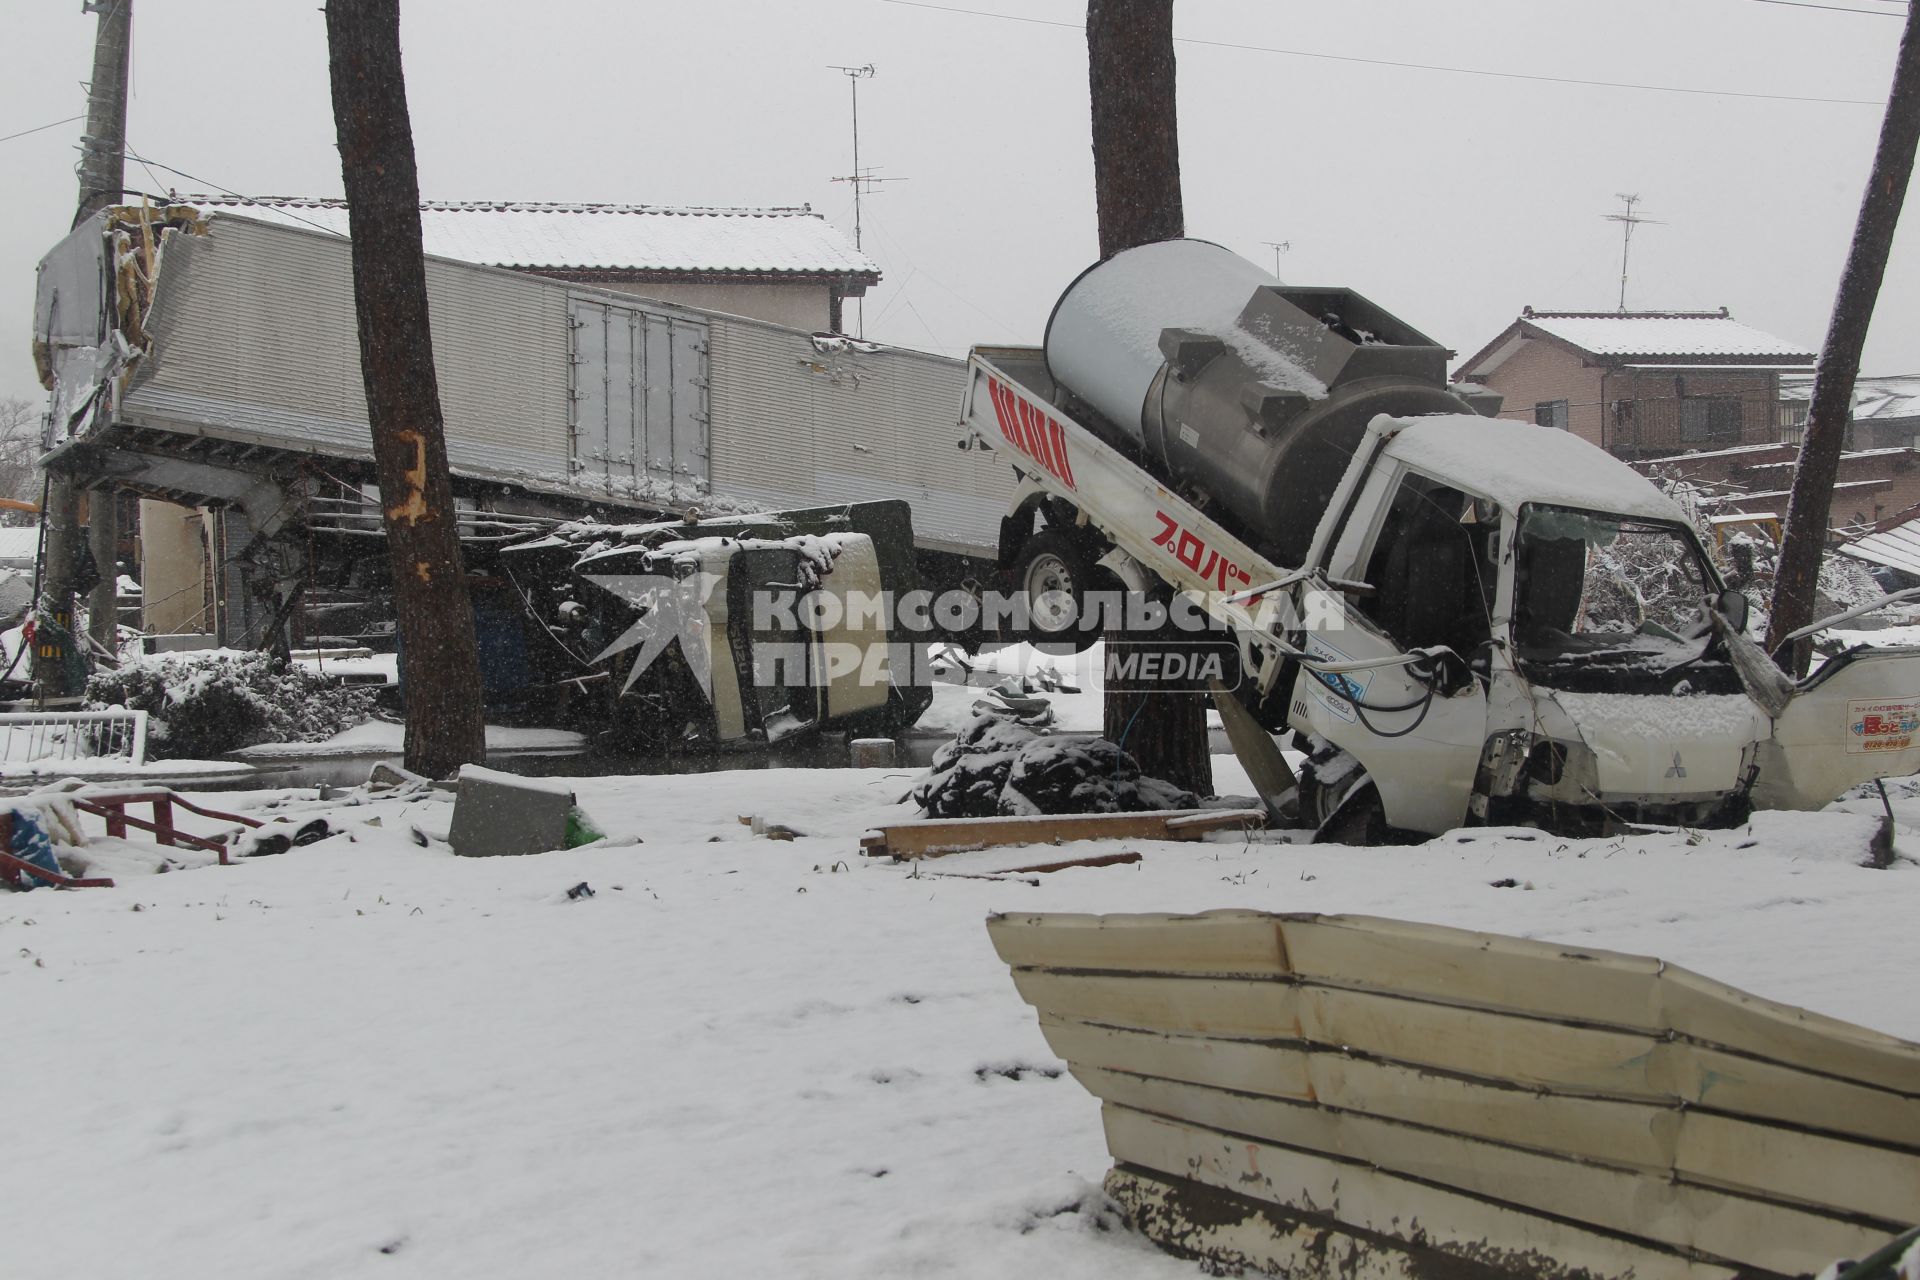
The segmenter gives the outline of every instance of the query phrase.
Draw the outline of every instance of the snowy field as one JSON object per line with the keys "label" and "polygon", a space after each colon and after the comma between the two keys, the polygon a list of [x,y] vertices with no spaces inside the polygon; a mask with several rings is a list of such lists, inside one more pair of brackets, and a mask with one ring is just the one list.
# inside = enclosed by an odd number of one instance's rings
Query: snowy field
{"label": "snowy field", "polygon": [[[0,895],[9,1224],[0,1235],[0,1275],[12,1280],[87,1278],[770,1276],[1197,1277],[1198,1268],[1157,1253],[1105,1209],[1097,1187],[1108,1165],[1096,1105],[1052,1057],[982,928],[990,910],[1189,911],[1225,907],[1380,914],[1659,955],[1766,995],[1920,1039],[1919,879],[1905,856],[1888,872],[1860,867],[1878,801],[1820,815],[1763,814],[1741,831],[1573,842],[1530,833],[1461,832],[1418,848],[1132,842],[963,854],[910,868],[858,857],[863,828],[903,817],[904,771],[749,771],[578,780],[579,797],[613,844],[522,858],[463,860],[410,834],[445,832],[451,804],[255,792],[208,798],[216,805],[302,821],[322,813],[347,833],[276,857],[148,875],[101,849],[117,889]],[[967,878],[994,869],[1125,847],[1142,851],[1143,863],[1017,879]],[[1919,787],[1896,787],[1904,850],[1920,853]],[[756,814],[804,833],[791,843],[753,837],[740,816]],[[1219,760],[1221,790],[1248,790],[1232,761]]]}

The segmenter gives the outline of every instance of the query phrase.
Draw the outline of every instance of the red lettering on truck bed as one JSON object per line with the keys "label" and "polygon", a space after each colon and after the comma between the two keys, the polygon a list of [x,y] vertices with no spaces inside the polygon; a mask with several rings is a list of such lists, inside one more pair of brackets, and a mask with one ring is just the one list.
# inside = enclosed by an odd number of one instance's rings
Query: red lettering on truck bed
{"label": "red lettering on truck bed", "polygon": [[1160,529],[1152,540],[1153,545],[1164,548],[1178,561],[1201,578],[1213,582],[1220,591],[1229,591],[1229,579],[1244,587],[1250,585],[1250,572],[1209,547],[1203,538],[1184,528],[1163,512],[1156,511],[1155,515],[1160,524]]}
{"label": "red lettering on truck bed", "polygon": [[1070,489],[1076,488],[1069,458],[1064,430],[1059,422],[1021,398],[1010,388],[989,377],[988,390],[1003,437],[1018,450],[1038,464]]}

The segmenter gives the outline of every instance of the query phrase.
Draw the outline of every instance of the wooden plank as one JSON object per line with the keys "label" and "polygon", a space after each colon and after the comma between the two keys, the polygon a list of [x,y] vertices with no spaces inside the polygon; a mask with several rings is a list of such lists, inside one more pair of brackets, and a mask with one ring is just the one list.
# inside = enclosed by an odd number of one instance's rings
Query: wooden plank
{"label": "wooden plank", "polygon": [[1327,984],[1386,991],[1443,1002],[1650,1031],[1665,1030],[1659,1011],[1655,981],[1663,965],[1655,959],[1505,936],[1366,916],[1288,916],[1278,918],[1295,973]]}
{"label": "wooden plank", "polygon": [[1672,1102],[1633,1102],[1565,1096],[1437,1074],[1428,1070],[1351,1056],[1336,1050],[1122,1030],[1060,1020],[1043,1013],[1040,1024],[1052,1050],[1075,1069],[1102,1069],[1255,1094],[1429,1125],[1509,1143],[1661,1172],[1672,1167],[1682,1113]]}
{"label": "wooden plank", "polygon": [[1026,969],[1014,971],[1015,984],[1026,1001],[1059,1017],[1179,1034],[1294,1041],[1349,1048],[1379,1057],[1537,1088],[1659,1101],[1675,1095],[1675,1045],[1638,1033],[1585,1028],[1512,1015],[1446,1007],[1373,993],[1304,987],[1274,980],[1073,975]]}
{"label": "wooden plank", "polygon": [[[1056,913],[991,915],[986,924],[999,957],[1010,966],[1089,970],[1100,969],[1137,972],[1150,966],[1160,972],[1224,975],[1275,975],[1288,972],[1277,921],[1270,913],[1225,909],[1197,917],[1173,915],[1108,916]],[[1195,920],[1205,920],[1206,927],[1194,927]]]}
{"label": "wooden plank", "polygon": [[1438,1005],[1376,993],[1296,985],[1283,980],[1061,973],[1023,969],[1013,972],[1016,986],[1029,1003],[1056,1017],[1189,1036],[1211,1035],[1246,1040],[1291,1041],[1341,1048],[1420,1067],[1560,1094],[1595,1095],[1654,1103],[1679,1102],[1920,1148],[1920,1101],[1650,1034],[1579,1026],[1510,1014]]}
{"label": "wooden plank", "polygon": [[1920,1097],[1920,1045],[1797,1007],[1774,1002],[1677,967],[1671,967],[1660,977],[1668,1025],[1692,1039],[1726,1047],[1767,1059]]}
{"label": "wooden plank", "polygon": [[1316,1095],[1309,1071],[1309,1052],[1279,1048],[1268,1042],[1176,1035],[1101,1026],[1042,1011],[1040,1027],[1051,1050],[1076,1070],[1083,1066],[1135,1072],[1302,1101],[1312,1101]]}
{"label": "wooden plank", "polygon": [[1414,1232],[1436,1250],[1526,1274],[1557,1276],[1584,1271],[1595,1277],[1632,1277],[1636,1280],[1707,1280],[1728,1275],[1726,1266],[1675,1256],[1644,1244],[1414,1181],[1361,1164],[1248,1140],[1107,1103],[1102,1111],[1110,1151],[1122,1162],[1333,1218],[1358,1230],[1403,1239]]}
{"label": "wooden plank", "polygon": [[933,819],[886,825],[864,835],[861,843],[864,854],[908,859],[1010,845],[1063,843],[1076,840],[1123,839],[1189,840],[1214,830],[1240,829],[1265,825],[1264,811],[1250,810],[1180,810],[1127,813]]}
{"label": "wooden plank", "polygon": [[1350,1160],[1494,1201],[1683,1249],[1781,1270],[1816,1270],[1870,1240],[1900,1229],[1898,1219],[1863,1228],[1811,1209],[1794,1209],[1718,1189],[1675,1181],[1666,1173],[1604,1165],[1547,1152],[1520,1148],[1363,1114],[1079,1066],[1074,1073],[1102,1101],[1153,1115],[1176,1116],[1189,1125]]}
{"label": "wooden plank", "polygon": [[[1920,1045],[1746,992],[1648,957],[1364,916],[1277,915],[1270,917],[1282,935],[1278,951],[1266,946],[1249,912],[1185,916],[1154,915],[1071,918],[1034,915],[1017,918],[1032,936],[1002,954],[1011,963],[1045,967],[1096,967],[1137,972],[1290,972],[1313,982],[1534,1016],[1659,1033],[1672,1031],[1696,1041],[1811,1071],[1920,1097]],[[1237,963],[1231,947],[1242,937],[1256,948],[1257,964]],[[1084,930],[1098,930],[1105,955],[1091,957]],[[1230,934],[1216,943],[1197,943],[1186,935],[1219,930]],[[1202,971],[1191,962],[1196,953],[1218,955],[1217,968]]]}
{"label": "wooden plank", "polygon": [[1685,1075],[1682,1094],[1689,1102],[1768,1120],[1819,1129],[1920,1149],[1920,1101],[1905,1095],[1813,1075],[1788,1067],[1705,1047],[1692,1047],[1684,1056]]}
{"label": "wooden plank", "polygon": [[[1562,1091],[1623,1091],[1624,1097],[1663,1093],[1686,1101],[1778,1121],[1920,1147],[1920,1099],[1910,1095],[1920,1068],[1907,1075],[1907,1062],[1920,1048],[1874,1032],[1760,999],[1675,969],[1660,977],[1657,961],[1446,929],[1353,917],[1294,917],[1239,911],[1193,916],[1006,916],[988,923],[997,949],[1010,965],[1141,972],[1140,982],[1161,974],[1302,976],[1313,990],[1319,982],[1389,998],[1414,997],[1393,1008],[1406,1024],[1438,1029],[1376,1040],[1345,1024],[1311,1032],[1296,1009],[1267,1024],[1223,1021],[1217,1008],[1206,1024],[1214,1033],[1363,1046],[1370,1052],[1483,1077],[1500,1077],[1504,1053],[1517,1052],[1534,1067],[1517,1082]],[[1584,1074],[1558,1079],[1538,1048],[1553,1036],[1490,1012],[1504,1005],[1506,1018],[1583,1024],[1583,1029],[1629,1027],[1647,1039],[1647,1068],[1660,1071],[1633,1086]],[[1092,1020],[1193,1034],[1203,1028],[1173,1021],[1139,1021],[1124,1012],[1127,997],[1110,990],[1123,1004],[1078,1014]],[[1367,1003],[1316,1000],[1302,1007],[1357,1016]],[[1910,1087],[1907,1093],[1830,1078],[1841,1073]],[[1729,1041],[1764,1060],[1690,1042],[1692,1038]],[[1426,1049],[1456,1046],[1465,1035],[1469,1051],[1435,1059]],[[1464,1004],[1488,1016],[1448,1015],[1445,1008]],[[1672,1020],[1690,1039],[1674,1042],[1666,1024]],[[1162,1006],[1174,997],[1156,988],[1147,998]],[[1681,1007],[1668,1018],[1669,997]],[[1430,1009],[1406,1009],[1416,1000]]]}
{"label": "wooden plank", "polygon": [[1874,1215],[1894,1223],[1909,1224],[1920,1214],[1920,1157],[1890,1149],[1783,1129],[1691,1109],[1684,1114],[1675,1164],[1686,1176],[1733,1188],[1758,1187],[1772,1194],[1838,1210]]}
{"label": "wooden plank", "polygon": [[1255,1094],[1427,1126],[1552,1153],[1677,1176],[1707,1185],[1902,1221],[1920,1205],[1920,1155],[1779,1128],[1757,1121],[1680,1107],[1677,1099],[1640,1102],[1553,1094],[1352,1056],[1337,1050],[1133,1031],[1065,1020],[1043,1013],[1040,1024],[1050,1046],[1098,1094],[1085,1072],[1104,1070]]}

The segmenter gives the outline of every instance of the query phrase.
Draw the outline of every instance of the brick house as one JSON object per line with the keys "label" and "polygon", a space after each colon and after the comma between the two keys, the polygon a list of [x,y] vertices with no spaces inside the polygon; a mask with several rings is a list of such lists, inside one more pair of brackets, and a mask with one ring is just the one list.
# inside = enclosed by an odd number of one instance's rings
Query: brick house
{"label": "brick house", "polygon": [[1724,308],[1710,312],[1544,312],[1528,307],[1507,329],[1458,367],[1454,380],[1480,383],[1504,396],[1503,416],[1571,431],[1628,460],[1672,455],[1683,451],[1769,444],[1780,439],[1781,374],[1811,372],[1816,354],[1734,320]]}
{"label": "brick house", "polygon": [[[1782,442],[1694,452],[1637,461],[1635,467],[1661,483],[1683,482],[1696,506],[1715,524],[1762,524],[1785,517],[1798,454],[1798,444]],[[1851,535],[1920,504],[1920,451],[1897,446],[1846,451],[1840,458],[1830,511],[1830,528]],[[1733,519],[1742,514],[1755,517],[1751,522]]]}

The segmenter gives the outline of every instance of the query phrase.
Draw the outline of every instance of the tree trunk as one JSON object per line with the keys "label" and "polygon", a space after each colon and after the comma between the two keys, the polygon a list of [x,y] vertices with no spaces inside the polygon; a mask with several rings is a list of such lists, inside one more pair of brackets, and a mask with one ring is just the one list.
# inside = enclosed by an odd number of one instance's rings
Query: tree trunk
{"label": "tree trunk", "polygon": [[[1092,136],[1101,259],[1133,246],[1184,235],[1184,219],[1180,185],[1171,0],[1089,0],[1087,14]],[[1103,719],[1104,734],[1134,756],[1144,772],[1206,797],[1213,789],[1204,693],[1147,693],[1135,681],[1108,678]],[[1109,632],[1109,653],[1122,633]]]}
{"label": "tree trunk", "polygon": [[[1894,78],[1874,161],[1814,378],[1809,412],[1791,492],[1766,641],[1769,651],[1777,649],[1787,635],[1811,623],[1820,566],[1828,534],[1832,493],[1851,411],[1852,395],[1860,360],[1920,140],[1920,8],[1909,13],[1898,51]],[[1791,674],[1804,675],[1810,659],[1810,645],[1805,639],[1775,657]]]}
{"label": "tree trunk", "polygon": [[1176,117],[1175,62],[1172,35],[1172,0],[1088,0],[1087,17],[1094,167],[1101,259],[1129,247],[1184,235]]}
{"label": "tree trunk", "polygon": [[405,766],[433,778],[485,757],[482,691],[472,612],[457,532],[430,334],[416,168],[401,61],[398,0],[328,0],[325,9],[333,106],[349,213],[355,298],[363,377],[392,571],[406,705]]}

